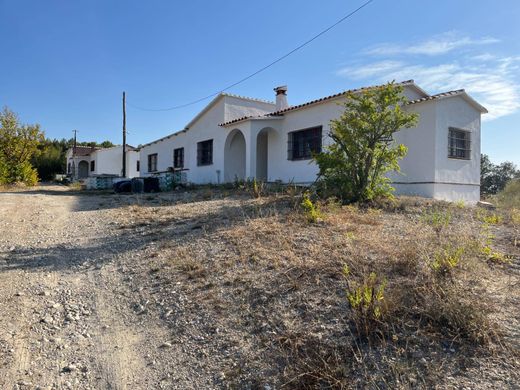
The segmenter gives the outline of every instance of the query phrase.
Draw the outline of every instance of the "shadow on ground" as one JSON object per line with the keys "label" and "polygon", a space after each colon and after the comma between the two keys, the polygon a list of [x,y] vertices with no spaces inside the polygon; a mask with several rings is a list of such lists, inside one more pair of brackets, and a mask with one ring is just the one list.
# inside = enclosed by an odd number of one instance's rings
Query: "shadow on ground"
{"label": "shadow on ground", "polygon": [[41,184],[37,187],[33,188],[22,188],[11,191],[0,191],[0,197],[5,194],[11,195],[14,193],[21,196],[50,196],[56,198],[56,202],[60,202],[62,197],[75,197],[75,203],[72,209],[73,212],[112,209],[122,208],[135,205],[140,206],[162,207],[188,203],[199,202],[226,198],[231,199],[248,199],[251,195],[244,191],[219,187],[204,186],[192,189],[154,193],[144,193],[140,194],[124,193],[119,194],[115,193],[111,190],[73,190],[66,186],[60,185]]}
{"label": "shadow on ground", "polygon": [[[60,244],[50,247],[36,248],[32,247],[22,248],[15,248],[9,251],[0,252],[0,258],[6,259],[4,264],[0,263],[0,272],[16,269],[39,272],[44,269],[51,271],[74,269],[82,265],[88,267],[99,267],[131,252],[135,252],[137,256],[143,256],[142,250],[151,245],[158,249],[164,242],[171,246],[179,245],[189,240],[197,240],[220,229],[228,229],[245,220],[266,217],[265,210],[271,210],[285,200],[272,200],[262,205],[262,213],[255,204],[225,205],[217,206],[210,212],[187,217],[181,217],[173,214],[169,217],[158,220],[151,219],[135,223],[121,224],[108,221],[106,225],[107,233],[105,237],[92,237],[86,241],[79,239],[77,244],[71,243]],[[88,197],[79,195],[75,211],[86,211],[94,209]],[[118,207],[135,204],[135,200],[128,197],[129,202]],[[173,204],[186,203],[178,200]],[[170,203],[163,202],[163,205],[173,205]],[[196,202],[196,199],[190,199],[189,202]]]}

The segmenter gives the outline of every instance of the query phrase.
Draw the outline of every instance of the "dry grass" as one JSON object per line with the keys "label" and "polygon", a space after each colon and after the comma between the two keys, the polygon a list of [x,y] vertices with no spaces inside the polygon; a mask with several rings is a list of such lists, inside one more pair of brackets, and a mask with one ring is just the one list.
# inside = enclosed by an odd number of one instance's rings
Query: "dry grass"
{"label": "dry grass", "polygon": [[[502,368],[500,363],[512,350],[499,318],[514,310],[507,283],[518,283],[518,274],[512,274],[508,265],[490,267],[481,251],[483,221],[471,207],[411,198],[361,208],[325,202],[319,204],[320,219],[311,224],[300,206],[300,192],[253,195],[248,191],[205,188],[187,195],[152,201],[161,206],[143,204],[123,210],[124,229],[138,229],[156,243],[158,256],[149,258],[150,267],[158,267],[157,277],[165,283],[176,283],[190,302],[181,313],[187,322],[210,324],[220,332],[213,339],[208,355],[219,361],[217,369],[223,372],[223,386],[230,388],[256,388],[267,382],[281,389],[448,387],[458,382],[475,363],[493,370]],[[352,282],[361,283],[372,272],[386,280],[383,311],[365,335],[359,333],[351,305],[346,296],[347,283],[341,272],[345,265],[349,266]],[[512,227],[503,221],[492,226],[497,236],[511,233]],[[516,256],[519,249],[497,239],[492,245],[498,243]],[[440,256],[446,257],[442,272],[435,265]],[[450,248],[458,248],[456,261],[447,261],[453,254]],[[516,377],[515,370],[510,369],[503,381]],[[163,300],[175,302],[174,295]]]}

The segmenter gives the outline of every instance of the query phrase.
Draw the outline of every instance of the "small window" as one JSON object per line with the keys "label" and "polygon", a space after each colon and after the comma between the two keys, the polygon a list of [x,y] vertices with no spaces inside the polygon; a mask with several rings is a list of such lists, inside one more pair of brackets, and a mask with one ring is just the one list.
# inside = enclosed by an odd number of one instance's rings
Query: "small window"
{"label": "small window", "polygon": [[138,159],[136,162],[136,171],[139,172],[140,170],[140,162]]}
{"label": "small window", "polygon": [[203,141],[197,143],[197,165],[199,166],[210,165],[213,163],[213,141],[212,139],[210,140]]}
{"label": "small window", "polygon": [[450,127],[449,130],[448,155],[449,158],[462,159],[470,159],[471,153],[471,133],[468,131]]}
{"label": "small window", "polygon": [[322,148],[322,126],[291,132],[288,135],[288,160],[303,160],[312,158],[312,155],[316,153],[320,153]]}
{"label": "small window", "polygon": [[67,171],[69,174],[72,173],[71,163],[68,163],[68,171]]}
{"label": "small window", "polygon": [[184,148],[177,148],[175,149],[174,150],[173,163],[173,167],[176,168],[184,168]]}
{"label": "small window", "polygon": [[91,172],[95,171],[95,161],[91,161],[90,164],[90,170]]}
{"label": "small window", "polygon": [[148,172],[153,172],[157,171],[157,154],[152,154],[148,155]]}

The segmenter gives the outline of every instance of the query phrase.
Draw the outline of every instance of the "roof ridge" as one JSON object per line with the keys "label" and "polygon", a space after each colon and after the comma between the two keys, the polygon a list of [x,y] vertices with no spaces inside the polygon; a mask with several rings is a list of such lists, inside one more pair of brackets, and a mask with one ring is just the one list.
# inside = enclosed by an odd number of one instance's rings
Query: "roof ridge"
{"label": "roof ridge", "polygon": [[234,97],[237,98],[247,100],[259,102],[266,103],[273,105],[275,105],[275,102],[264,99],[250,97],[236,94],[225,92],[221,92],[221,95],[224,96]]}
{"label": "roof ridge", "polygon": [[439,93],[431,95],[432,96],[438,96],[447,94],[460,93],[465,92],[465,89],[461,88],[461,89],[452,90]]}
{"label": "roof ridge", "polygon": [[[377,85],[372,85],[364,87],[355,88],[343,90],[343,91],[338,93],[327,96],[322,98],[316,99],[303,103],[296,105],[290,106],[284,109],[280,110],[267,114],[271,116],[278,115],[286,111],[317,103],[322,101],[332,99],[344,95],[348,93],[353,93],[381,87],[387,84],[375,84]],[[402,86],[416,83],[411,79],[407,80],[395,83],[395,85]]]}
{"label": "roof ridge", "polygon": [[[344,95],[348,93],[353,93],[363,91],[368,89],[372,89],[384,86],[386,84],[378,84],[374,85],[363,87],[344,90],[338,93],[303,103],[295,105],[279,110],[268,113],[260,116],[255,116],[258,118],[281,115],[285,112],[289,111],[303,107],[339,97]],[[238,118],[219,124],[219,126],[224,126],[242,121],[256,117],[254,116],[243,116],[245,117]],[[402,86],[410,85],[416,82],[412,79],[407,80],[395,83],[395,85]]]}
{"label": "roof ridge", "polygon": [[447,91],[431,95],[427,97],[420,98],[411,100],[406,103],[408,105],[426,101],[434,100],[435,99],[449,96],[453,96],[465,93],[465,89],[459,89],[455,90]]}
{"label": "roof ridge", "polygon": [[138,149],[140,149],[147,146],[154,144],[178,135],[187,131],[187,129],[185,128],[183,128],[160,138],[142,145],[141,145],[135,148]]}

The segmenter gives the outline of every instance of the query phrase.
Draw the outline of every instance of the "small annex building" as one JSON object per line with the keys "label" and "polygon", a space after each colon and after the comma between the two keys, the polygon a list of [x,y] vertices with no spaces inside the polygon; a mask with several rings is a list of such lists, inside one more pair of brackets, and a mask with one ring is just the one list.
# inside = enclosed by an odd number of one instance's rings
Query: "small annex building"
{"label": "small annex building", "polygon": [[[109,176],[118,177],[122,176],[122,168],[123,148],[121,144],[110,148],[100,148],[80,146],[69,148],[66,153],[67,171],[67,175],[74,180],[83,180],[92,177]],[[137,149],[131,146],[127,145],[126,150],[126,177],[131,178],[139,176],[139,153]]]}

